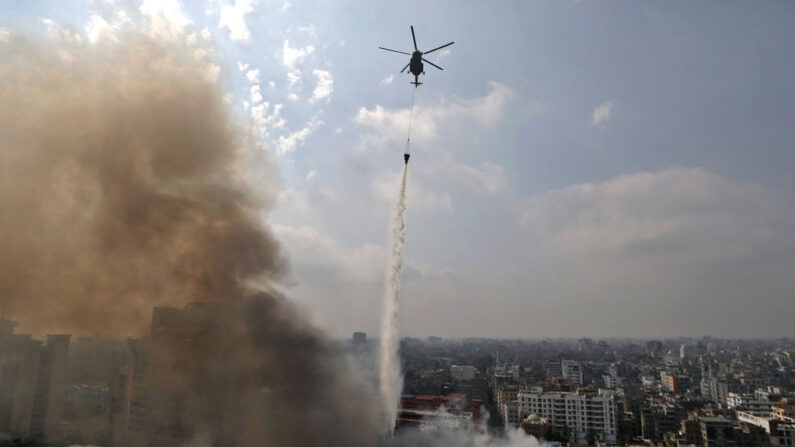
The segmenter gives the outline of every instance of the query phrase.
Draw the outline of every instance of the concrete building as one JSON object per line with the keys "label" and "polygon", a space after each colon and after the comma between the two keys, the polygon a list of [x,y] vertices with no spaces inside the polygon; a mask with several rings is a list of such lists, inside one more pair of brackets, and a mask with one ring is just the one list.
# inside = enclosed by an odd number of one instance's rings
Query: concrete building
{"label": "concrete building", "polygon": [[695,357],[697,354],[697,350],[696,346],[688,344],[682,344],[679,349],[679,354],[680,360],[691,358]]}
{"label": "concrete building", "polygon": [[575,387],[583,385],[583,374],[581,366],[579,362],[572,360],[563,360],[561,363],[561,371],[563,377],[570,380]]}
{"label": "concrete building", "polygon": [[666,408],[644,408],[641,412],[641,433],[643,438],[658,442],[663,440],[666,434],[676,434],[680,429],[680,422],[678,417],[672,412],[666,411]]}
{"label": "concrete building", "polygon": [[450,368],[450,373],[453,380],[473,380],[479,371],[474,366],[468,365],[452,365]]}
{"label": "concrete building", "polygon": [[[218,384],[231,379],[223,375],[224,371],[216,371],[217,375],[209,374],[199,359],[215,359],[224,357],[223,320],[232,315],[232,307],[221,303],[192,303],[183,308],[157,307],[153,309],[151,332],[149,339],[133,340],[129,343],[133,358],[133,365],[127,441],[127,447],[168,447],[185,444],[192,438],[198,419],[213,420],[211,437],[228,437],[230,433],[243,433],[241,422],[224,416],[227,409],[223,394],[218,394]],[[207,406],[206,402],[216,402],[215,406]]]}
{"label": "concrete building", "polygon": [[561,362],[557,360],[548,360],[544,362],[544,367],[547,379],[551,379],[557,377],[562,377],[563,375],[561,367]]}
{"label": "concrete building", "polygon": [[502,418],[506,428],[517,428],[521,422],[520,417],[519,406],[518,401],[515,400],[503,403],[500,409]]}
{"label": "concrete building", "polygon": [[517,364],[498,364],[494,369],[494,377],[500,377],[509,378],[513,380],[518,380],[520,376],[520,366]]}
{"label": "concrete building", "polygon": [[734,430],[732,421],[721,417],[701,417],[700,422],[703,442],[705,447],[724,447],[734,445]]}
{"label": "concrete building", "polygon": [[755,400],[752,395],[746,393],[728,392],[726,400],[726,408],[744,412],[760,416],[765,416],[770,414],[773,410],[773,408],[778,402]]}
{"label": "concrete building", "polygon": [[715,377],[703,378],[701,382],[701,395],[725,407],[727,404],[727,399],[729,391],[729,387],[728,383]]}
{"label": "concrete building", "polygon": [[132,367],[124,367],[115,372],[112,376],[109,385],[109,395],[110,399],[108,416],[109,420],[109,441],[110,447],[125,447],[127,444],[127,438],[130,415],[130,406],[132,395]]}
{"label": "concrete building", "polygon": [[550,425],[556,427],[568,426],[572,431],[572,439],[581,443],[585,442],[589,431],[593,430],[600,442],[615,443],[617,438],[615,401],[613,396],[609,394],[597,395],[590,395],[575,393],[541,392],[537,390],[523,390],[518,393],[519,414],[520,418],[532,414],[548,419]]}
{"label": "concrete building", "polygon": [[70,335],[47,335],[46,345],[26,334],[13,334],[16,322],[3,319],[0,323],[0,429],[14,437],[47,442],[60,442],[64,437],[60,419],[65,389],[65,380]]}
{"label": "concrete building", "polygon": [[673,369],[677,369],[679,366],[680,357],[679,359],[679,352],[674,350],[670,350],[663,356],[663,362],[666,368]]}
{"label": "concrete building", "polygon": [[501,410],[504,404],[517,400],[519,392],[519,388],[514,386],[507,387],[499,387],[495,392],[495,399],[497,402],[497,408]]}
{"label": "concrete building", "polygon": [[666,371],[660,371],[660,378],[661,388],[663,391],[675,394],[678,392],[677,379],[676,375],[670,372]]}
{"label": "concrete building", "polygon": [[786,397],[781,399],[779,402],[771,403],[771,411],[779,420],[795,419],[795,399],[790,397]]}

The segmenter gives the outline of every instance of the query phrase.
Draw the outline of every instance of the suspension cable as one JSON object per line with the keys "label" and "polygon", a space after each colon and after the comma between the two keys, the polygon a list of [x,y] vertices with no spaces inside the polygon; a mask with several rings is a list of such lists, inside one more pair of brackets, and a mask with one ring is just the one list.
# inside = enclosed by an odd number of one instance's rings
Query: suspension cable
{"label": "suspension cable", "polygon": [[415,96],[416,86],[412,90],[412,94],[410,110],[410,117],[408,129],[406,148],[406,154],[410,153],[410,143],[411,131],[413,120],[413,112]]}

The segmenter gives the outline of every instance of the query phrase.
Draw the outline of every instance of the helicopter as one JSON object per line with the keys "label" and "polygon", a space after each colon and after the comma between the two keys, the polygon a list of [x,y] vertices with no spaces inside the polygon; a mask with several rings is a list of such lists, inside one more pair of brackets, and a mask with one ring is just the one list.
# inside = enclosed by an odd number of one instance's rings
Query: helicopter
{"label": "helicopter", "polygon": [[378,49],[394,52],[411,56],[411,59],[407,65],[399,72],[402,73],[408,68],[410,68],[409,72],[414,75],[415,79],[411,84],[415,85],[415,88],[422,84],[418,78],[420,74],[424,74],[424,68],[423,61],[431,65],[440,70],[443,70],[443,68],[423,58],[423,54],[428,54],[451,45],[455,42],[451,42],[428,51],[422,52],[418,50],[416,39],[413,26],[411,26],[411,30],[415,51],[411,53],[400,51],[382,47]]}

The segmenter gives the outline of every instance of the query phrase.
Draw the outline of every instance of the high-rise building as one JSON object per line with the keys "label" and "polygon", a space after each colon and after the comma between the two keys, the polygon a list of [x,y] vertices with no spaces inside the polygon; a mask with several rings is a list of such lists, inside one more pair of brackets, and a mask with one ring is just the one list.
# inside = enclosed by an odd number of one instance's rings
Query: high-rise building
{"label": "high-rise building", "polygon": [[59,426],[65,388],[65,381],[70,335],[48,335],[46,345],[26,334],[13,334],[16,322],[3,319],[0,323],[0,429],[9,433],[16,437],[48,442],[58,442],[64,438]]}
{"label": "high-rise building", "polygon": [[111,375],[109,386],[109,394],[110,398],[109,407],[109,435],[110,447],[125,447],[127,444],[127,437],[129,424],[130,410],[130,403],[132,395],[132,367],[123,367]]}
{"label": "high-rise building", "polygon": [[[193,435],[197,420],[204,418],[214,420],[213,429],[229,433],[237,433],[232,426],[238,422],[224,416],[224,396],[211,395],[223,378],[214,377],[201,360],[221,357],[223,347],[219,344],[220,323],[230,310],[229,306],[219,303],[192,303],[182,309],[166,307],[154,307],[151,334],[149,340],[130,340],[130,347],[133,357],[133,364],[127,446],[132,447],[167,447],[186,444]],[[214,400],[218,404],[210,405]]]}
{"label": "high-rise building", "polygon": [[599,395],[590,395],[578,393],[570,393],[527,391],[518,392],[519,418],[532,414],[548,419],[550,425],[556,427],[569,427],[572,432],[572,439],[578,442],[585,442],[590,431],[602,442],[615,443],[617,438],[615,401],[613,395],[606,393]]}

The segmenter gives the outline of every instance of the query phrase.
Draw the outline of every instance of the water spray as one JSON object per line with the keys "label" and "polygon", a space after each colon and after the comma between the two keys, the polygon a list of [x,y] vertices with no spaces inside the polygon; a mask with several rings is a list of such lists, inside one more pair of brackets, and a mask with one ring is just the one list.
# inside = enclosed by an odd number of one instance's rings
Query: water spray
{"label": "water spray", "polygon": [[379,371],[380,389],[384,407],[383,408],[385,431],[389,436],[393,435],[402,387],[402,375],[398,353],[399,343],[398,318],[403,265],[403,255],[406,238],[406,213],[408,161],[410,156],[411,130],[415,94],[412,88],[412,95],[407,140],[404,155],[404,167],[395,215],[391,222],[391,230],[389,234],[389,244],[390,250],[388,254],[386,274],[386,280],[380,342],[380,366]]}

